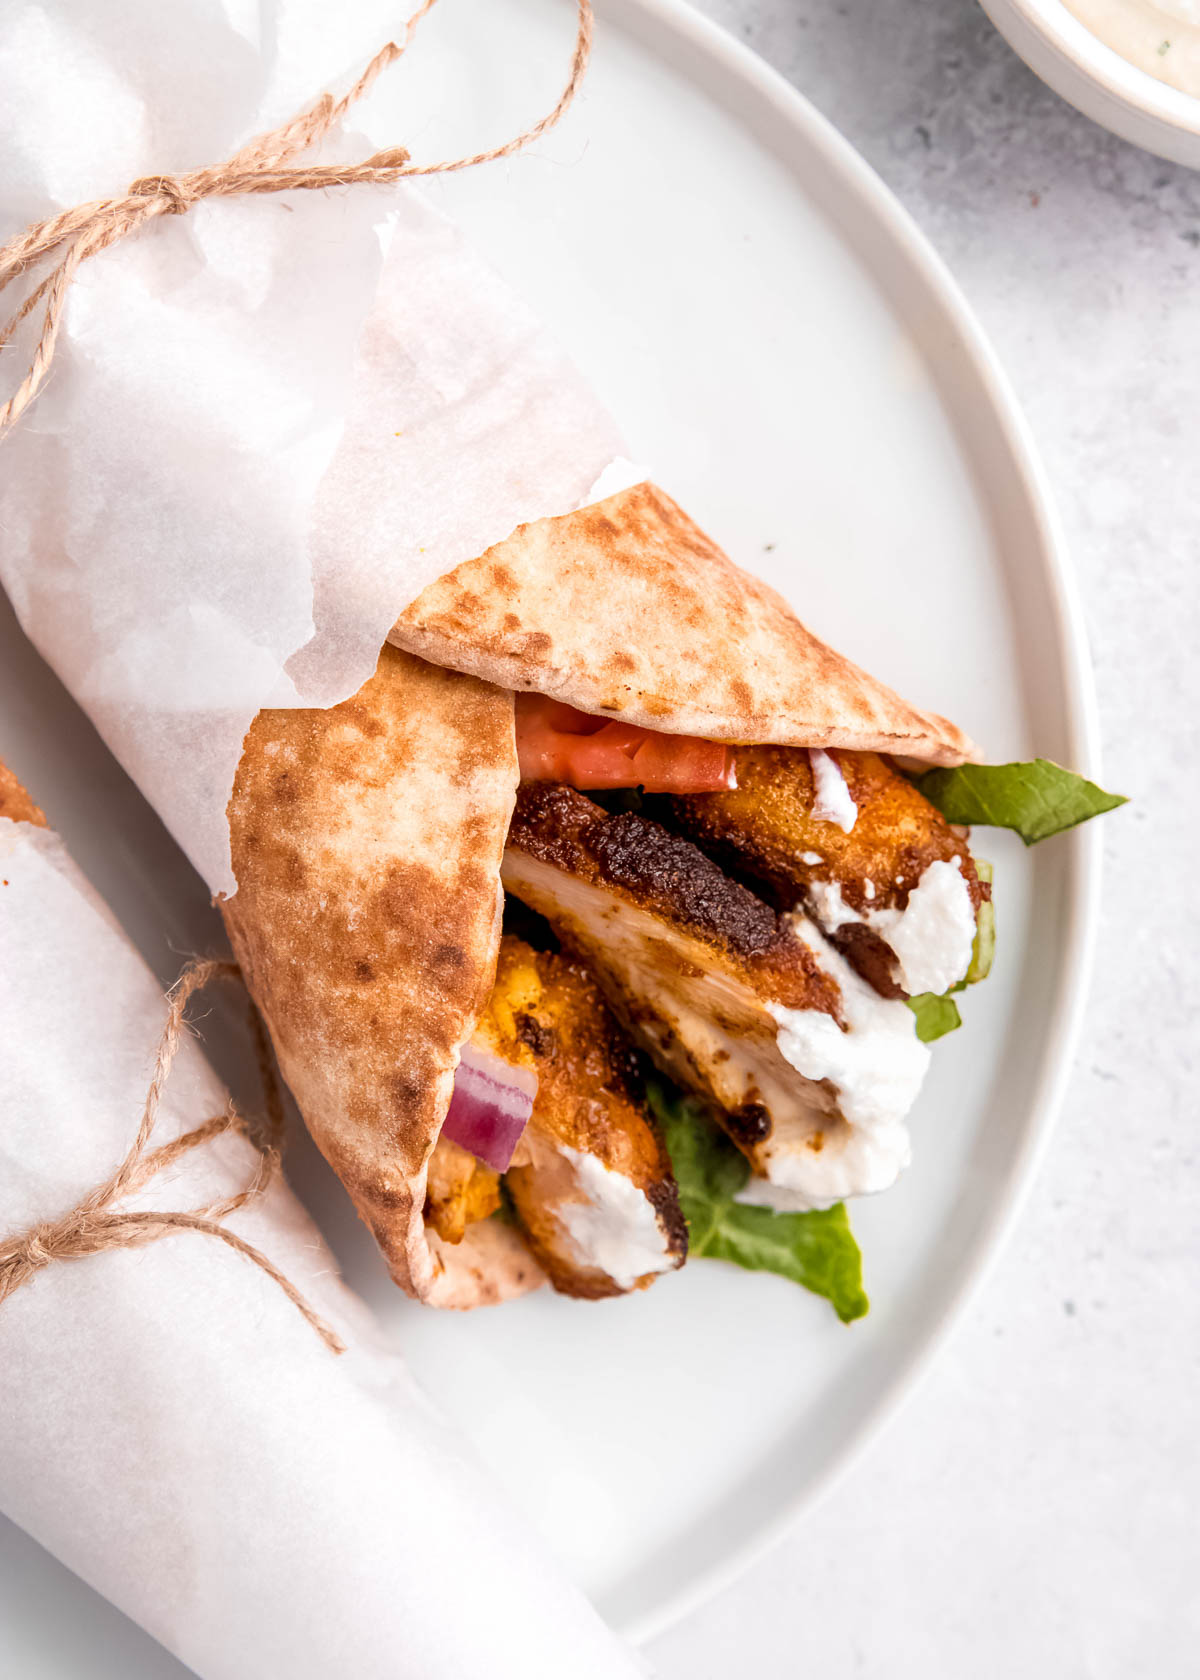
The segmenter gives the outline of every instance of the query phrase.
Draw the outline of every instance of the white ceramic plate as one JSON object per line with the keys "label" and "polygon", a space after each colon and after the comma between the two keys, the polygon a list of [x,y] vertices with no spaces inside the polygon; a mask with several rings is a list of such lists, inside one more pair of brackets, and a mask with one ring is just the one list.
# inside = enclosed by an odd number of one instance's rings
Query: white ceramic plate
{"label": "white ceramic plate", "polygon": [[[443,201],[557,327],[626,425],[632,450],[742,562],[761,570],[836,644],[913,698],[961,720],[996,760],[1039,752],[1094,771],[1093,723],[1082,635],[1045,493],[1006,385],[946,272],[882,186],[818,114],[747,51],[674,0],[603,0],[594,68],[580,109],[532,157],[447,184]],[[846,1464],[909,1387],[998,1247],[1029,1176],[1068,1070],[1081,998],[1095,877],[1094,837],[1085,829],[1029,853],[1005,834],[981,841],[996,864],[1000,947],[993,979],[964,1002],[965,1029],[942,1044],[914,1121],[916,1163],[896,1191],[855,1210],[874,1310],[866,1322],[844,1329],[826,1305],[781,1280],[699,1262],[640,1297],[587,1306],[546,1294],[464,1319],[424,1312],[397,1296],[321,1161],[300,1141],[288,1168],[360,1288],[404,1343],[421,1378],[464,1427],[614,1623],[641,1638],[661,1628],[742,1566]],[[220,936],[199,882],[5,613],[0,618],[0,750],[24,774],[164,979]],[[432,156],[444,123],[482,138],[507,131],[514,110],[536,110],[563,60],[571,22],[566,0],[506,0],[472,12],[451,3],[431,18],[414,87],[413,137]],[[0,1530],[0,1657],[12,1640],[26,1678],[183,1672],[20,1536]]]}
{"label": "white ceramic plate", "polygon": [[1165,83],[1128,61],[1096,36],[1059,0],[980,0],[985,11],[1012,47],[1039,77],[1077,109],[1122,138],[1170,160],[1200,169],[1200,99]]}

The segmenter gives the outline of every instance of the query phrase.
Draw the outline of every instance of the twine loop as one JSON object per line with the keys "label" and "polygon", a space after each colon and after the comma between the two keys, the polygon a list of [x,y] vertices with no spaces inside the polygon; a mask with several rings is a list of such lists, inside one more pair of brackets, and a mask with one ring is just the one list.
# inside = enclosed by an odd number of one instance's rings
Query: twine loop
{"label": "twine loop", "polygon": [[[333,1353],[345,1352],[344,1342],[272,1261],[262,1252],[222,1223],[227,1215],[261,1197],[279,1172],[283,1115],[282,1096],[262,1021],[251,1005],[250,1016],[265,1098],[266,1122],[255,1130],[233,1105],[155,1150],[149,1149],[162,1095],[179,1047],[188,1000],[215,979],[242,979],[234,963],[206,960],[191,964],[174,988],[138,1130],[132,1146],[115,1172],[59,1218],[40,1221],[18,1236],[0,1242],[0,1304],[49,1265],[119,1249],[143,1246],[181,1230],[210,1234],[258,1266],[280,1288]],[[236,1193],[192,1211],[154,1211],[120,1209],[116,1205],[186,1153],[230,1131],[244,1135],[259,1152],[251,1180]]]}
{"label": "twine loop", "polygon": [[499,146],[462,158],[416,165],[403,147],[386,148],[360,164],[284,166],[325,137],[389,66],[403,56],[419,23],[436,1],[423,0],[407,22],[401,43],[389,42],[375,55],[351,89],[338,100],[326,91],[311,107],[278,128],[256,138],[223,163],[178,175],[160,174],[138,177],[121,197],[96,200],[58,213],[26,229],[0,248],[0,291],[59,252],[59,260],[0,330],[0,351],[9,343],[21,322],[44,300],[42,327],[27,370],[12,397],[0,407],[0,439],[33,401],[52,363],[68,290],[81,264],[162,214],[183,215],[200,199],[364,184],[391,185],[406,177],[455,172],[513,155],[553,127],[569,107],[585,73],[591,47],[593,23],[591,0],[577,0],[577,35],[568,78],[553,108],[532,126]]}

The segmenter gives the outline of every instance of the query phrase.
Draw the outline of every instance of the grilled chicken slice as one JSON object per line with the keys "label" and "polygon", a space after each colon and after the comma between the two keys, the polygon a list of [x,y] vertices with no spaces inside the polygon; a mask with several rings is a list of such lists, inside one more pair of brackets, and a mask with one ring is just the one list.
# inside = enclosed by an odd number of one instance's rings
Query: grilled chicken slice
{"label": "grilled chicken slice", "polygon": [[441,1136],[429,1160],[424,1215],[426,1224],[432,1227],[443,1241],[453,1244],[461,1243],[469,1225],[487,1218],[501,1207],[500,1175],[446,1136]]}
{"label": "grilled chicken slice", "polygon": [[565,946],[584,958],[620,1020],[666,1072],[710,1101],[762,1180],[753,1197],[781,1207],[813,1207],[888,1187],[907,1163],[910,1151],[904,1119],[923,1078],[929,1051],[916,1040],[914,1017],[903,1003],[881,999],[802,916],[780,916],[689,842],[636,814],[610,815],[579,792],[557,784],[526,783],[520,790],[503,867],[505,887],[549,920]]}
{"label": "grilled chicken slice", "polygon": [[[560,955],[538,952],[514,935],[503,936],[493,994],[472,1038],[481,1049],[538,1074],[538,1092],[530,1120],[505,1178],[526,1242],[559,1292],[591,1298],[624,1293],[683,1263],[688,1240],[669,1161],[653,1126],[633,1099],[630,1078],[634,1053],[584,967]],[[430,1159],[424,1219],[442,1241],[455,1245],[501,1206],[500,1175],[443,1135]]]}
{"label": "grilled chicken slice", "polygon": [[654,1127],[633,1096],[633,1051],[585,968],[561,954],[539,952],[513,935],[504,935],[492,997],[475,1033],[475,1042],[510,1063],[536,1070],[539,1084],[533,1112],[504,1180],[529,1245],[557,1291],[595,1299],[648,1286],[658,1274],[678,1268],[687,1256],[687,1234],[668,1157]]}
{"label": "grilled chicken slice", "polygon": [[816,790],[812,762],[806,749],[767,746],[736,749],[736,791],[675,797],[670,802],[671,820],[714,857],[761,882],[780,909],[803,909],[881,995],[893,997],[945,991],[966,976],[979,908],[991,888],[980,881],[966,843],[911,783],[878,754],[837,751],[826,755],[840,771],[857,812],[849,831],[813,815]]}

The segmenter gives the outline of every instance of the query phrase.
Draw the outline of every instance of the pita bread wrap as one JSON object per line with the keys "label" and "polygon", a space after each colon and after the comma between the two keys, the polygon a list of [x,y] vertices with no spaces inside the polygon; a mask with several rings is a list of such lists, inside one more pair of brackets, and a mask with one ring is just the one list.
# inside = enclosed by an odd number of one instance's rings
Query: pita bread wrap
{"label": "pita bread wrap", "polygon": [[659,488],[643,482],[571,514],[535,522],[429,586],[395,624],[375,675],[355,697],[328,711],[265,711],[249,732],[229,811],[237,895],[223,907],[231,938],[308,1126],[375,1235],[397,1282],[431,1304],[465,1307],[508,1298],[540,1283],[541,1273],[515,1232],[497,1220],[481,1221],[455,1246],[423,1227],[427,1166],[448,1108],[459,1054],[479,1019],[494,980],[502,903],[500,865],[518,784],[513,690],[530,690],[657,730],[739,742],[880,750],[937,764],[958,764],[975,753],[971,741],[949,721],[913,707],[812,635],[775,591],[741,570]]}
{"label": "pita bread wrap", "polygon": [[228,814],[238,894],[221,906],[239,964],[270,1029],[281,1068],[316,1142],[345,1185],[401,1285],[419,1297],[461,1307],[521,1292],[541,1280],[536,1264],[510,1229],[494,1221],[468,1245],[429,1247],[423,1221],[426,1168],[448,1106],[459,1052],[486,1003],[494,975],[501,917],[500,861],[518,784],[512,695],[385,647],[375,674],[354,697],[331,710],[262,710],[248,734]]}
{"label": "pita bread wrap", "polygon": [[594,714],[620,714],[623,721],[658,730],[734,742],[886,752],[939,765],[955,765],[977,755],[972,742],[955,724],[917,709],[810,633],[776,592],[735,565],[668,495],[646,481],[571,514],[521,526],[511,537],[427,587],[391,630],[389,641],[423,658],[513,689],[537,691]]}

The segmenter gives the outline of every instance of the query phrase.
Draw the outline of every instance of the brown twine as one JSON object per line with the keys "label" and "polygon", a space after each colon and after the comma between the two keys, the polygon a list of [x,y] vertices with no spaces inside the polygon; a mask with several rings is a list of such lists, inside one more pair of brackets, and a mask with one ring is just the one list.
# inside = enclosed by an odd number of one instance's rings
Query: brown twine
{"label": "brown twine", "polygon": [[[212,1235],[257,1265],[277,1285],[334,1353],[345,1352],[345,1345],[334,1329],[314,1310],[293,1284],[263,1252],[220,1223],[227,1215],[262,1196],[279,1171],[283,1115],[282,1099],[262,1021],[251,1005],[251,1019],[267,1111],[265,1135],[256,1136],[234,1105],[159,1148],[148,1150],[164,1089],[178,1050],[186,1007],[192,995],[217,978],[240,979],[240,970],[232,963],[206,959],[190,965],[174,988],[136,1138],[116,1172],[59,1219],[41,1222],[19,1236],[0,1243],[0,1304],[49,1264],[149,1244],[182,1229]],[[231,1130],[247,1137],[260,1152],[254,1175],[242,1191],[190,1212],[117,1210],[112,1205],[130,1195],[187,1152]]]}
{"label": "brown twine", "polygon": [[275,130],[258,137],[223,163],[177,175],[150,175],[132,182],[123,196],[92,201],[61,212],[19,234],[0,249],[0,291],[65,245],[65,253],[0,331],[0,351],[8,344],[20,323],[45,299],[41,332],[28,369],[16,392],[0,409],[0,438],[19,418],[39,390],[53,359],[67,291],[82,263],[162,215],[186,213],[193,204],[207,198],[368,183],[387,185],[408,177],[454,172],[513,155],[554,126],[570,105],[585,72],[591,48],[593,20],[590,0],[578,0],[577,36],[568,79],[553,109],[527,130],[502,145],[458,159],[420,165],[411,162],[408,151],[399,147],[382,150],[360,164],[283,166],[289,159],[325,138],[389,65],[404,56],[417,26],[436,1],[424,0],[407,22],[402,42],[388,42],[374,57],[349,92],[337,101],[326,91],[312,107]]}

